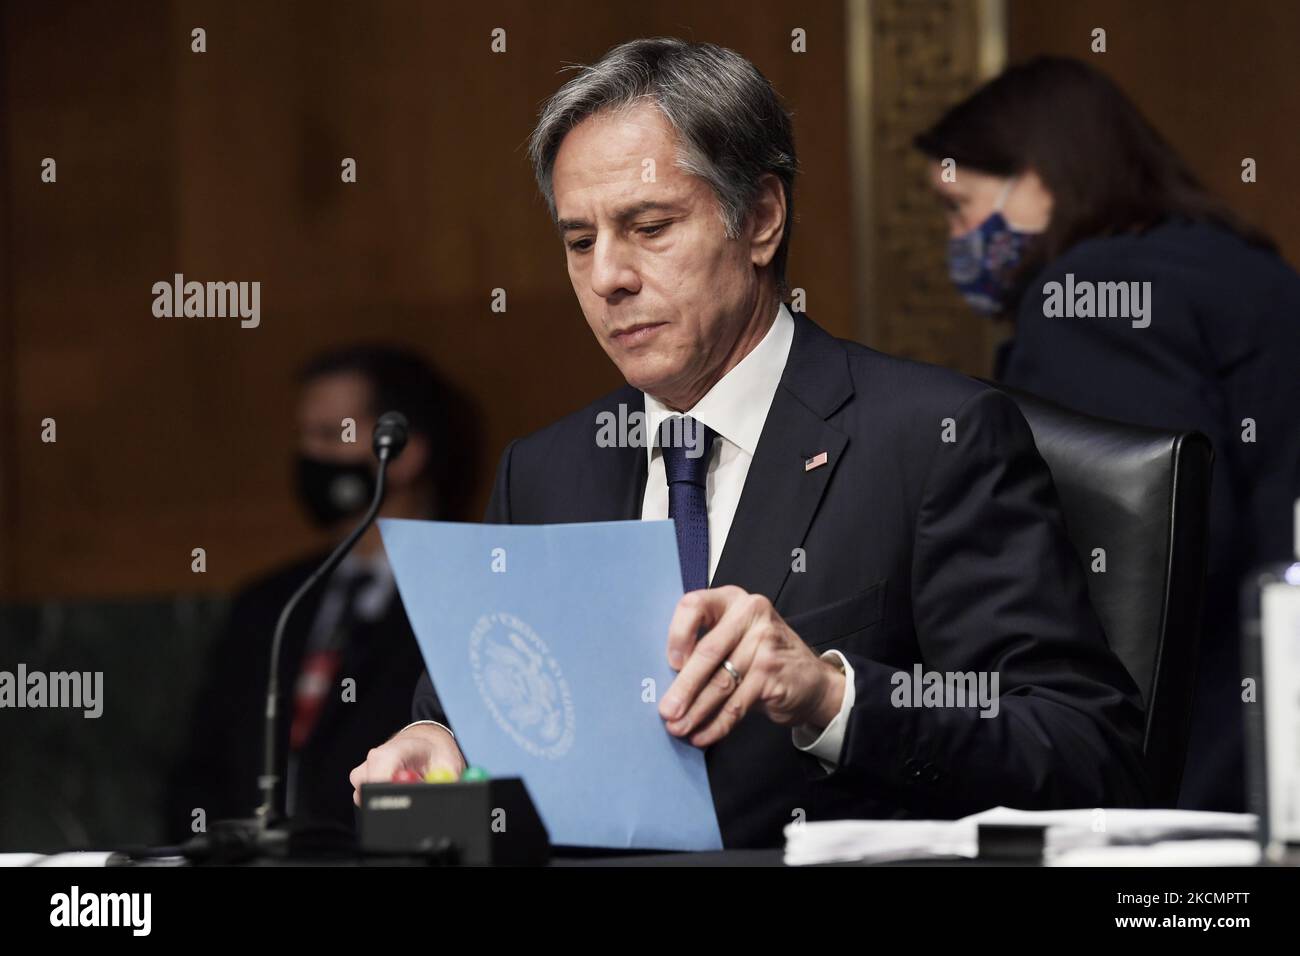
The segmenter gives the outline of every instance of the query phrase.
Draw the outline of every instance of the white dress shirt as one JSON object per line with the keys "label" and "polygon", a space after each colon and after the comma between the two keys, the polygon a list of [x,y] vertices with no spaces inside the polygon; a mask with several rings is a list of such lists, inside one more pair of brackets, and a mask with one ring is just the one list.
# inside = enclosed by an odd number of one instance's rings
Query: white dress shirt
{"label": "white dress shirt", "polygon": [[[709,531],[709,573],[710,583],[718,566],[757,446],[791,350],[795,322],[783,303],[765,337],[690,409],[682,412],[709,427],[719,436],[710,455],[706,483],[707,518]],[[662,452],[658,446],[659,426],[665,419],[678,414],[647,393],[645,399],[648,475],[642,506],[642,520],[668,519],[669,495]],[[845,693],[838,714],[820,734],[805,726],[793,729],[793,745],[816,756],[828,771],[838,766],[848,714],[854,702],[853,670],[839,651],[829,651],[822,657],[833,657],[842,665],[846,680]]]}
{"label": "white dress shirt", "polygon": [[[711,428],[718,436],[711,453],[706,480],[707,517],[709,532],[709,581],[716,571],[767,416],[781,379],[793,341],[794,320],[783,303],[770,328],[762,340],[685,414]],[[833,650],[821,656],[834,659],[845,671],[845,691],[838,714],[820,733],[809,727],[793,728],[792,739],[795,747],[816,756],[828,773],[839,764],[848,715],[855,698],[853,669],[843,655]],[[644,407],[647,442],[648,476],[642,504],[642,520],[668,519],[669,498],[664,461],[658,445],[659,425],[666,419],[677,414],[651,395],[645,394]]]}

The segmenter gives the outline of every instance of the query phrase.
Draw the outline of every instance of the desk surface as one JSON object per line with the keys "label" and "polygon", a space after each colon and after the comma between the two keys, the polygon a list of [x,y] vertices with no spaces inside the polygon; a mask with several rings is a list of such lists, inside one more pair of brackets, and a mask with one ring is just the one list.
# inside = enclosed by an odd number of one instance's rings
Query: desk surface
{"label": "desk surface", "polygon": [[737,849],[707,852],[648,854],[621,856],[575,857],[559,856],[551,860],[551,866],[671,867],[678,866],[740,867],[783,866],[783,849]]}

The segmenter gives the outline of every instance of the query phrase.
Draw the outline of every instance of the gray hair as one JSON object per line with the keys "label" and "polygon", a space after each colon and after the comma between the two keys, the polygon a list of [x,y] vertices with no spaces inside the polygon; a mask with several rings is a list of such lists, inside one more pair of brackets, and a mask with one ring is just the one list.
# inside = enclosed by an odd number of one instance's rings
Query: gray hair
{"label": "gray hair", "polygon": [[791,120],[770,83],[748,60],[731,50],[707,43],[692,43],[668,37],[632,40],[611,49],[595,65],[574,67],[579,73],[567,82],[545,103],[529,142],[529,153],[536,178],[553,219],[557,214],[552,178],[554,163],[564,137],[583,120],[601,111],[623,111],[645,100],[658,108],[680,140],[676,166],[708,182],[716,197],[728,239],[735,239],[760,190],[760,178],[771,172],[782,184],[788,211],[784,231],[772,264],[780,292],[787,292],[785,275],[793,209],[793,188],[797,167]]}

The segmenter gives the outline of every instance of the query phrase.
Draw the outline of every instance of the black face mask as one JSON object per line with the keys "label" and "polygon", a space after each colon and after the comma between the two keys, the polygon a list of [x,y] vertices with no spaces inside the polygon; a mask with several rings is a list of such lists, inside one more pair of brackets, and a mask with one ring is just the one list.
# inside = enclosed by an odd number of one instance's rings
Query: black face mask
{"label": "black face mask", "polygon": [[369,504],[375,489],[375,478],[368,462],[347,463],[318,459],[300,455],[296,464],[298,494],[304,507],[316,524],[327,528],[342,519],[359,513]]}

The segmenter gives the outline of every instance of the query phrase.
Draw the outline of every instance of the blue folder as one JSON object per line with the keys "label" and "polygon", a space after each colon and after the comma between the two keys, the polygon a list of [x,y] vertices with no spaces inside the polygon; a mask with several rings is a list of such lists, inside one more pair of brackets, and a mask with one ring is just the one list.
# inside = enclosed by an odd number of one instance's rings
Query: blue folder
{"label": "blue folder", "polygon": [[493,775],[522,777],[555,845],[676,850],[716,849],[722,846],[702,752],[666,732],[657,704],[675,677],[666,660],[667,630],[682,588],[673,523],[632,521],[555,525],[486,525],[387,519],[379,523],[390,564],[429,673],[466,759]]}

